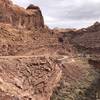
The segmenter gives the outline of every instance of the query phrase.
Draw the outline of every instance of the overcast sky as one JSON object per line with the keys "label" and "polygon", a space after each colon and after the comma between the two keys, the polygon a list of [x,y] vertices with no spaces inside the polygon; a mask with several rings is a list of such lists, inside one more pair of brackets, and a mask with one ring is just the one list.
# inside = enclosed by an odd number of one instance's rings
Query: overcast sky
{"label": "overcast sky", "polygon": [[69,28],[78,28],[85,27],[92,24],[96,21],[100,21],[100,0],[11,0],[15,3],[21,6],[26,7],[30,4],[31,4],[31,3],[40,7],[42,11],[44,18],[46,26],[47,25],[52,28],[54,27]]}

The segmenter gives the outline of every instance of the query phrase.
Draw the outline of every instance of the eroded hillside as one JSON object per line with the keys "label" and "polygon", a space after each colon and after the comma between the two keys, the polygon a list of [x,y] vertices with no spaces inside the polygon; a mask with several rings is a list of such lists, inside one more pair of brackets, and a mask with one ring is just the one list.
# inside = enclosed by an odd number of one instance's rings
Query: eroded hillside
{"label": "eroded hillside", "polygon": [[41,100],[49,100],[50,97],[52,93],[52,89],[56,86],[57,83],[60,79],[61,75],[61,71],[58,65],[54,62],[52,58],[48,58],[44,56],[28,57],[29,56],[24,57],[15,56],[11,57],[1,57],[0,60],[0,100],[34,100],[40,100],[41,97]]}
{"label": "eroded hillside", "polygon": [[[100,64],[99,59],[96,54],[99,54],[99,25],[97,22],[95,25],[88,28],[79,30],[73,29],[55,29],[51,30],[44,24],[44,20],[40,8],[32,4],[27,7],[26,9],[13,4],[10,0],[0,0],[0,100],[98,100],[98,94],[100,91],[100,69],[99,71]],[[89,55],[95,48],[95,53],[92,53],[96,57],[87,57],[87,50]],[[86,57],[83,57],[84,53]],[[85,50],[84,48],[80,46],[84,46]]]}

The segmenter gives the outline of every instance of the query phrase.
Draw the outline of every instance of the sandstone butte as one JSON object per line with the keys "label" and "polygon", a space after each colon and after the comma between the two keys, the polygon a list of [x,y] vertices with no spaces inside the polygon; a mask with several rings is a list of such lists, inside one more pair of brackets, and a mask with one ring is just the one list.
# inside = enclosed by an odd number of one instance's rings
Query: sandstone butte
{"label": "sandstone butte", "polygon": [[80,30],[74,29],[61,29],[57,28],[53,29],[49,29],[49,27],[44,24],[44,20],[40,8],[32,4],[29,5],[26,9],[18,6],[18,5],[13,4],[13,2],[9,0],[0,0],[0,100],[98,100],[100,91],[100,51],[100,23],[97,22],[93,25],[87,28],[81,29]]}
{"label": "sandstone butte", "polygon": [[16,27],[29,28],[34,27],[38,28],[42,27],[42,28],[44,27],[44,23],[42,15],[39,7],[32,5],[31,5],[25,9],[16,5],[12,5],[14,4],[10,1],[8,0],[0,0],[0,22],[5,23],[11,24],[12,25]]}

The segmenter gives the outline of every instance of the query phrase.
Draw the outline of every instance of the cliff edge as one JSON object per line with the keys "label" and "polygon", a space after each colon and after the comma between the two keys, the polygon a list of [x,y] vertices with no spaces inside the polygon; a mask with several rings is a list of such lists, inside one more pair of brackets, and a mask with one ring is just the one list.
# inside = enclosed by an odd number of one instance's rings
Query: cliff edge
{"label": "cliff edge", "polygon": [[43,17],[41,11],[39,7],[32,5],[34,4],[29,5],[26,9],[23,8],[13,4],[11,1],[7,0],[0,0],[0,23],[3,23],[10,24],[18,28],[33,28],[31,27],[40,28],[40,27],[43,28],[44,26],[44,22]]}

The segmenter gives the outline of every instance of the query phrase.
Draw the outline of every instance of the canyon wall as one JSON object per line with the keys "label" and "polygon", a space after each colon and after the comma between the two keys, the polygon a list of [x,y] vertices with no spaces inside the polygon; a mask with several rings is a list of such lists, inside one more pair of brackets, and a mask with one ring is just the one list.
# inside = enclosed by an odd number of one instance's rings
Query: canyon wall
{"label": "canyon wall", "polygon": [[42,15],[42,14],[39,7],[32,5],[28,5],[30,6],[25,9],[16,5],[14,5],[11,1],[7,0],[0,0],[0,22],[3,23],[10,24],[18,28],[33,28],[31,27],[39,28],[43,28],[44,26],[44,21]]}

